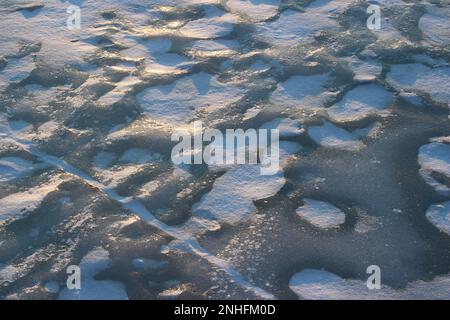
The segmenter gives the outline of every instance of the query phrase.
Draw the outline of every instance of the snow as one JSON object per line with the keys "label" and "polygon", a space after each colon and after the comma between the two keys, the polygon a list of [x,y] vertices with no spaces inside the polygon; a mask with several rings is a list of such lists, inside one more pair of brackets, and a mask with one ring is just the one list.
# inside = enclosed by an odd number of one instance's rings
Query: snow
{"label": "snow", "polygon": [[352,70],[354,74],[354,80],[360,82],[366,82],[375,80],[379,76],[380,76],[382,71],[382,67],[381,63],[377,61],[372,59],[362,60],[355,56],[350,57],[352,58],[345,59],[348,61],[349,65]]}
{"label": "snow", "polygon": [[365,84],[357,87],[346,93],[342,100],[326,110],[334,122],[349,122],[362,120],[372,115],[384,115],[388,113],[384,109],[391,105],[394,100],[394,95],[378,85],[374,84]]}
{"label": "snow", "polygon": [[122,283],[116,281],[104,280],[98,281],[94,279],[95,276],[109,267],[111,260],[107,251],[102,248],[96,248],[83,257],[79,266],[81,271],[81,290],[70,290],[66,288],[60,291],[58,298],[60,300],[129,300],[124,286]]}
{"label": "snow", "polygon": [[253,22],[259,22],[267,20],[274,17],[278,14],[278,9],[281,2],[280,0],[227,0],[225,4],[226,6],[231,12],[239,14],[245,18]]}
{"label": "snow", "polygon": [[415,300],[429,299],[436,300],[442,299],[446,301],[449,297],[450,277],[449,275],[437,277],[430,281],[415,281],[408,284],[405,289],[396,290],[382,284],[381,290],[369,290],[365,281],[349,279],[345,279],[324,270],[306,269],[292,276],[289,282],[289,288],[301,298],[308,300],[387,300],[393,299],[398,300],[410,299]]}
{"label": "snow", "polygon": [[100,105],[110,106],[118,102],[124,98],[128,93],[132,91],[133,87],[141,82],[137,77],[132,76],[128,76],[119,82],[114,89],[102,96],[97,100]]}
{"label": "snow", "polygon": [[239,42],[234,40],[198,40],[193,42],[191,46],[191,50],[192,54],[206,57],[215,56],[225,56],[236,53],[239,48]]}
{"label": "snow", "polygon": [[120,39],[130,48],[121,51],[122,55],[128,58],[140,60],[144,59],[145,73],[148,74],[168,74],[179,73],[192,67],[196,63],[176,54],[167,52],[172,48],[172,41],[167,38],[156,38],[144,40],[134,37]]}
{"label": "snow", "polygon": [[282,12],[276,20],[257,24],[256,37],[261,40],[267,42],[272,45],[281,47],[309,43],[314,41],[314,36],[317,32],[325,30],[339,31],[340,27],[337,21],[333,19],[333,15],[344,10],[350,3],[349,1],[316,0],[306,7],[304,12],[300,12],[289,9]]}
{"label": "snow", "polygon": [[315,226],[322,229],[328,229],[337,228],[341,225],[345,223],[345,214],[339,209],[328,203],[320,201],[309,199],[303,199],[304,205],[297,209],[297,215],[304,219]]}
{"label": "snow", "polygon": [[226,36],[232,32],[234,28],[234,23],[237,23],[237,18],[232,14],[227,13],[221,10],[216,7],[209,7],[206,9],[206,13],[203,18],[189,22],[180,29],[181,34],[186,37],[194,38],[199,39],[212,39]]}
{"label": "snow", "polygon": [[355,152],[363,149],[365,145],[360,141],[351,133],[341,128],[337,127],[330,123],[325,121],[324,126],[316,126],[310,127],[308,131],[309,135],[313,141],[322,146],[328,148],[338,149]]}
{"label": "snow", "polygon": [[292,137],[300,135],[304,133],[304,129],[301,128],[301,124],[299,120],[295,120],[287,118],[275,118],[275,119],[262,125],[259,129],[279,130],[280,138]]}
{"label": "snow", "polygon": [[0,226],[10,222],[25,218],[25,217],[38,208],[44,200],[49,194],[58,190],[58,186],[62,181],[59,177],[55,177],[47,183],[31,188],[26,191],[12,194],[0,199]]}
{"label": "snow", "polygon": [[20,58],[9,59],[6,67],[0,70],[0,93],[6,89],[11,83],[18,83],[23,80],[26,79],[35,68],[35,64],[31,56],[29,56],[19,59]]}
{"label": "snow", "polygon": [[445,233],[449,235],[450,235],[450,202],[446,202],[441,204],[431,206],[428,210],[426,214],[427,219],[440,230]]}
{"label": "snow", "polygon": [[213,228],[217,228],[216,221],[222,224],[234,225],[247,220],[257,211],[253,201],[268,198],[276,194],[283,186],[285,182],[282,172],[272,176],[260,175],[260,167],[257,165],[241,165],[243,166],[233,167],[222,176],[216,180],[211,191],[202,197],[200,201],[193,206],[192,211],[194,216],[206,220]]}
{"label": "snow", "polygon": [[447,177],[450,178],[450,144],[441,142],[439,140],[435,140],[435,141],[420,148],[418,157],[418,161],[421,167],[420,172],[425,181],[433,187],[439,192],[445,195],[450,195],[450,186],[441,183],[434,178],[432,174],[435,172]]}
{"label": "snow", "polygon": [[277,89],[272,93],[270,99],[272,103],[288,108],[303,109],[319,109],[324,107],[326,103],[332,100],[336,95],[335,93],[327,92],[325,87],[326,83],[329,79],[328,75],[323,74],[309,76],[297,75],[293,76],[286,81],[277,85]]}
{"label": "snow", "polygon": [[171,84],[151,87],[137,95],[137,99],[144,112],[150,119],[171,124],[184,124],[188,122],[189,118],[193,116],[195,110],[214,110],[229,105],[243,97],[244,90],[239,88],[232,83],[221,83],[214,77],[204,72],[187,76],[182,78]]}
{"label": "snow", "polygon": [[17,157],[2,157],[0,160],[0,182],[4,182],[19,178],[26,175],[39,168],[45,167],[41,164],[34,164],[33,162]]}
{"label": "snow", "polygon": [[446,7],[435,7],[427,6],[427,12],[421,18],[419,22],[419,28],[430,42],[437,45],[446,46],[450,45],[450,8]]}
{"label": "snow", "polygon": [[444,67],[430,68],[421,64],[402,64],[398,65],[392,65],[390,71],[387,76],[387,81],[398,90],[412,91],[416,91],[419,93],[427,93],[436,101],[450,105],[450,67]]}

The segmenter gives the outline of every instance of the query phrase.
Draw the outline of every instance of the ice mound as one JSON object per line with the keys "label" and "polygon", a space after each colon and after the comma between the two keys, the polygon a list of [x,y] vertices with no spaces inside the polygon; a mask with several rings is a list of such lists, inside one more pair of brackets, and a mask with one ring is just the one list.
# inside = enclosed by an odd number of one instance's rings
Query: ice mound
{"label": "ice mound", "polygon": [[102,248],[98,248],[91,251],[84,256],[79,266],[81,271],[81,290],[74,290],[64,289],[59,293],[58,298],[60,300],[128,300],[126,290],[123,284],[119,282],[106,280],[97,281],[93,278],[103,270],[107,269],[111,261],[108,252]]}
{"label": "ice mound", "polygon": [[367,84],[365,85],[361,85],[346,93],[342,100],[326,110],[330,117],[337,122],[349,122],[362,120],[372,115],[384,115],[388,113],[384,109],[391,105],[394,100],[394,95],[378,85],[372,84]]}
{"label": "ice mound", "polygon": [[203,111],[214,110],[231,104],[242,98],[244,94],[244,90],[239,88],[233,84],[220,83],[216,78],[204,72],[199,73],[184,77],[171,84],[158,86],[149,88],[137,95],[137,99],[145,113],[152,120],[174,124],[174,123],[181,124],[187,123],[197,109]]}
{"label": "ice mound", "polygon": [[226,6],[231,12],[240,14],[240,15],[253,22],[259,22],[267,20],[277,15],[279,6],[281,2],[280,0],[226,0]]}
{"label": "ice mound", "polygon": [[337,228],[341,225],[345,223],[345,214],[339,209],[328,203],[320,201],[309,199],[303,199],[304,205],[298,208],[296,212],[298,216],[299,216],[315,226],[322,229],[330,229]]}
{"label": "ice mound", "polygon": [[421,64],[402,64],[398,65],[392,65],[390,71],[387,76],[387,81],[398,90],[413,91],[417,91],[420,93],[428,93],[431,97],[433,99],[438,102],[450,105],[450,67],[446,67],[430,68]]}
{"label": "ice mound", "polygon": [[427,183],[434,187],[439,192],[445,195],[450,195],[450,185],[439,179],[435,174],[437,174],[450,180],[450,145],[447,138],[442,139],[436,139],[431,143],[421,147],[419,151],[418,160],[421,167],[420,173]]}
{"label": "ice mound", "polygon": [[355,152],[359,151],[365,147],[364,143],[358,140],[356,136],[349,132],[344,129],[335,126],[327,121],[326,120],[323,126],[314,126],[309,128],[308,131],[309,135],[313,141],[322,146],[328,148],[338,149]]}
{"label": "ice mound", "polygon": [[272,93],[270,99],[272,103],[288,108],[305,109],[319,109],[324,107],[326,103],[332,100],[337,95],[334,93],[328,92],[325,87],[326,84],[329,79],[328,75],[324,74],[317,75],[307,76],[299,75],[293,76],[286,81],[277,85],[277,89]]}
{"label": "ice mound", "polygon": [[429,299],[441,299],[445,300],[449,299],[450,276],[445,276],[437,277],[431,281],[427,282],[423,281],[416,281],[408,284],[407,287],[401,290],[395,290],[382,284],[381,290],[369,290],[365,281],[348,279],[344,279],[332,273],[322,270],[306,269],[292,276],[289,282],[289,288],[301,298],[309,300],[389,300],[394,299],[399,300],[410,299],[414,300]]}
{"label": "ice mound", "polygon": [[443,232],[449,235],[450,235],[450,202],[446,202],[441,204],[431,206],[428,211],[427,210],[426,216],[430,222]]}
{"label": "ice mound", "polygon": [[216,180],[211,191],[205,195],[198,203],[193,206],[192,211],[194,216],[207,220],[233,225],[246,220],[257,210],[253,201],[268,198],[275,195],[285,184],[285,179],[281,170],[278,174],[271,176],[265,176],[260,174],[260,167],[257,165],[242,165],[231,169],[222,176]]}
{"label": "ice mound", "polygon": [[257,25],[256,36],[259,39],[275,46],[293,46],[299,44],[303,44],[314,41],[314,37],[317,32],[325,30],[332,30],[330,31],[341,30],[337,20],[333,19],[333,15],[341,12],[349,5],[349,1],[316,0],[306,7],[304,12],[300,12],[289,9],[282,12],[277,20],[261,23]]}
{"label": "ice mound", "polygon": [[47,196],[51,193],[57,191],[58,186],[63,182],[59,177],[55,177],[47,183],[31,188],[24,192],[12,194],[0,199],[0,226],[15,220],[22,219],[38,208]]}
{"label": "ice mound", "polygon": [[226,36],[232,32],[234,28],[234,24],[238,21],[236,17],[232,14],[227,13],[221,10],[216,7],[208,7],[205,11],[205,16],[200,19],[191,21],[182,27],[180,29],[181,34],[186,37],[200,39],[212,39]]}
{"label": "ice mound", "polygon": [[439,45],[446,46],[450,45],[450,8],[446,7],[435,7],[427,6],[427,12],[421,18],[419,22],[419,27],[428,40],[435,44]]}

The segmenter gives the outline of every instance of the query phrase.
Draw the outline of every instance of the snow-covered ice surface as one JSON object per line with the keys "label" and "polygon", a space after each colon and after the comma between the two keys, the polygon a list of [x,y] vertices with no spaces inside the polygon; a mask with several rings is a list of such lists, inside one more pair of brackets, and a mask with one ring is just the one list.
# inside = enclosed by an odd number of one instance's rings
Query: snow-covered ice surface
{"label": "snow-covered ice surface", "polygon": [[333,228],[337,228],[345,222],[345,215],[342,211],[330,204],[323,202],[315,200],[309,199],[303,199],[304,205],[300,207],[296,210],[297,215],[306,220],[315,226],[319,228],[328,229]]}
{"label": "snow-covered ice surface", "polygon": [[[410,299],[450,299],[450,208],[450,7],[445,1],[263,0],[81,0],[0,0],[0,299]],[[201,120],[205,129],[278,129],[280,133],[280,167],[274,176],[261,176],[261,165],[173,165],[171,135],[176,128],[190,130],[194,120]],[[381,5],[382,30],[369,30],[366,25],[368,5]],[[381,267],[382,290],[368,290],[366,270],[371,264]],[[81,290],[67,289],[67,267],[75,265],[81,268]],[[70,5],[80,5],[81,29],[67,27],[71,20]]]}

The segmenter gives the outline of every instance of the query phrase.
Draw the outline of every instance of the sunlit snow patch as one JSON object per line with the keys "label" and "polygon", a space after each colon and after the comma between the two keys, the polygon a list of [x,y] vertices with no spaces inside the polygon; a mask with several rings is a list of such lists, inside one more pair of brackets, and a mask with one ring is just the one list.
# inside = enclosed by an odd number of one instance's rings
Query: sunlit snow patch
{"label": "sunlit snow patch", "polygon": [[391,69],[387,76],[387,81],[398,90],[417,91],[420,93],[427,93],[436,101],[450,105],[450,67],[446,67],[430,68],[421,64],[402,64],[391,66]]}
{"label": "sunlit snow patch", "polygon": [[129,76],[119,82],[114,89],[110,91],[101,97],[98,101],[99,104],[109,106],[114,104],[118,102],[124,98],[129,92],[131,92],[134,86],[140,83],[140,81],[137,77]]}
{"label": "sunlit snow patch", "polygon": [[226,0],[226,6],[231,12],[235,12],[243,16],[247,19],[253,22],[257,22],[264,21],[273,17],[277,15],[279,6],[281,2],[280,0]]}
{"label": "sunlit snow patch", "polygon": [[291,46],[299,44],[303,44],[314,41],[314,36],[317,32],[325,30],[340,30],[340,26],[337,21],[332,16],[344,10],[349,5],[348,1],[317,0],[306,7],[306,12],[299,12],[290,9],[282,12],[277,20],[258,24],[256,32],[256,37],[273,45],[278,46]]}
{"label": "sunlit snow patch", "polygon": [[257,209],[252,201],[268,198],[276,194],[282,188],[285,183],[285,179],[281,171],[275,175],[271,176],[260,175],[260,167],[257,165],[242,165],[231,169],[215,181],[213,189],[201,199],[198,203],[193,206],[193,215],[197,218],[197,221],[207,221],[235,225],[242,221],[248,220]]}
{"label": "sunlit snow patch", "polygon": [[239,100],[245,94],[243,90],[232,84],[221,83],[214,77],[206,73],[202,72],[196,74],[184,77],[171,84],[153,87],[151,87],[138,94],[137,99],[145,113],[150,119],[171,124],[177,123],[182,124],[188,123],[195,110],[214,110],[228,105]]}
{"label": "sunlit snow patch", "polygon": [[323,108],[327,102],[334,98],[336,94],[326,90],[325,85],[329,79],[328,75],[322,74],[309,76],[299,75],[293,76],[283,83],[278,84],[277,88],[271,95],[270,99],[272,103],[288,108],[305,109],[316,109]]}
{"label": "sunlit snow patch", "polygon": [[372,81],[376,79],[380,75],[382,71],[382,66],[380,62],[370,59],[362,60],[354,56],[345,60],[347,60],[350,66],[350,67],[354,73],[354,80],[361,82]]}
{"label": "sunlit snow patch", "polygon": [[167,74],[179,73],[191,67],[195,63],[175,53],[168,53],[172,46],[172,41],[167,38],[156,38],[148,40],[143,40],[131,37],[126,37],[122,39],[129,48],[121,51],[121,54],[126,57],[139,60],[144,59],[145,73],[148,74],[160,74],[169,73]]}
{"label": "sunlit snow patch", "polygon": [[209,7],[206,9],[206,13],[204,17],[200,19],[191,21],[184,25],[180,30],[183,36],[200,39],[212,39],[226,36],[232,32],[234,28],[234,23],[236,23],[237,19],[234,15],[224,12],[216,7]]}
{"label": "sunlit snow patch", "polygon": [[324,126],[318,126],[310,127],[308,131],[311,138],[313,140],[318,144],[324,147],[329,148],[345,150],[354,152],[362,149],[365,147],[364,143],[358,140],[353,134],[349,132],[344,129],[337,127],[330,123],[325,121]]}
{"label": "sunlit snow patch", "polygon": [[320,201],[309,199],[303,199],[304,205],[297,209],[297,215],[306,220],[318,228],[327,229],[337,228],[345,222],[345,214],[339,209],[328,203]]}
{"label": "sunlit snow patch", "polygon": [[18,83],[28,77],[35,67],[35,64],[31,56],[28,56],[21,59],[15,58],[8,60],[6,67],[0,70],[0,93],[8,87],[12,83]]}
{"label": "sunlit snow patch", "polygon": [[60,185],[62,181],[59,177],[52,178],[52,180],[45,184],[35,187],[23,192],[12,194],[0,199],[0,226],[11,221],[13,221],[24,218],[39,207],[46,197],[52,192],[57,191],[58,185]]}
{"label": "sunlit snow patch", "polygon": [[385,115],[388,113],[384,109],[393,103],[394,99],[394,95],[378,85],[372,84],[365,85],[361,85],[346,93],[342,100],[326,110],[330,117],[337,122],[346,122],[362,120],[372,115]]}

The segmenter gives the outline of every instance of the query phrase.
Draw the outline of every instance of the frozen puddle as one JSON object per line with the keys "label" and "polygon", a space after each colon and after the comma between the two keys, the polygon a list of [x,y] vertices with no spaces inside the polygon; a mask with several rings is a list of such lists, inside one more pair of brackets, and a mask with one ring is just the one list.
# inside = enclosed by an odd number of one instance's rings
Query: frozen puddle
{"label": "frozen puddle", "polygon": [[81,274],[81,290],[74,290],[64,289],[59,293],[58,298],[60,300],[129,300],[124,286],[122,283],[114,281],[104,280],[99,281],[94,279],[95,276],[102,271],[107,269],[111,261],[108,252],[102,248],[98,248],[91,251],[86,255],[83,258],[80,264]]}
{"label": "frozen puddle", "polygon": [[447,182],[441,180],[446,178],[448,182],[450,178],[450,137],[445,138],[440,138],[436,139],[431,143],[420,148],[419,152],[418,161],[421,167],[420,172],[425,181],[433,187],[439,192],[445,195],[450,195],[450,184]]}
{"label": "frozen puddle", "polygon": [[362,120],[372,115],[385,115],[389,113],[385,109],[393,103],[394,99],[394,95],[378,85],[372,84],[368,84],[364,85],[361,85],[346,93],[342,100],[326,110],[330,117],[337,122],[349,122]]}
{"label": "frozen puddle", "polygon": [[320,201],[309,199],[303,199],[304,205],[298,208],[296,212],[298,216],[312,224],[317,227],[323,229],[330,229],[337,228],[341,225],[345,223],[345,214],[339,209],[328,203]]}
{"label": "frozen puddle", "polygon": [[362,150],[365,146],[363,142],[359,141],[357,135],[355,135],[324,120],[324,126],[313,126],[308,129],[308,133],[312,140],[323,147],[343,150],[355,152]]}
{"label": "frozen puddle", "polygon": [[356,300],[411,299],[421,300],[422,299],[448,299],[450,280],[449,275],[438,277],[429,282],[421,281],[416,281],[408,284],[406,288],[399,290],[395,290],[387,286],[382,286],[380,290],[369,290],[365,281],[358,280],[344,279],[332,273],[322,270],[306,269],[294,275],[290,280],[288,287],[301,298],[309,300]]}
{"label": "frozen puddle", "polygon": [[450,202],[444,202],[446,203],[431,206],[429,210],[427,211],[426,216],[430,222],[443,232],[449,235],[450,235]]}
{"label": "frozen puddle", "polygon": [[184,77],[171,84],[161,86],[151,87],[138,94],[137,99],[145,113],[150,119],[162,122],[184,124],[193,116],[195,110],[211,111],[229,105],[243,97],[244,91],[233,84],[220,83],[216,78],[206,73],[202,72],[196,74]]}
{"label": "frozen puddle", "polygon": [[430,95],[433,100],[450,105],[450,67],[446,67],[430,68],[421,64],[401,64],[399,65],[392,65],[390,71],[387,76],[387,81],[398,90],[413,91],[417,91],[420,93],[426,93]]}

